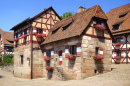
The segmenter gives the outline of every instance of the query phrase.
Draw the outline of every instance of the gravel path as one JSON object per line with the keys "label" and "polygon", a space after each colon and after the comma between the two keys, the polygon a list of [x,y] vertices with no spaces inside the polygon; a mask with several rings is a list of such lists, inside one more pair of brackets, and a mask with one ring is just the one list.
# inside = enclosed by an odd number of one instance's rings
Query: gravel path
{"label": "gravel path", "polygon": [[31,80],[27,79],[15,78],[11,73],[0,70],[0,86],[130,86],[130,64],[113,64],[110,66],[114,69],[110,72],[98,75],[91,77],[81,80],[72,80],[64,81],[52,80],[48,80],[44,78],[35,79]]}

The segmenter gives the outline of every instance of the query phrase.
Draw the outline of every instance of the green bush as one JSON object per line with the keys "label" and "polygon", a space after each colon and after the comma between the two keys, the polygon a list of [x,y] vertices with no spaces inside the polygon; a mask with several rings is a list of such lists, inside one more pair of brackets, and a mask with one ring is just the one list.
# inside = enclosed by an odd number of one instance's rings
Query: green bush
{"label": "green bush", "polygon": [[9,63],[13,64],[13,55],[3,55],[3,62],[4,64]]}

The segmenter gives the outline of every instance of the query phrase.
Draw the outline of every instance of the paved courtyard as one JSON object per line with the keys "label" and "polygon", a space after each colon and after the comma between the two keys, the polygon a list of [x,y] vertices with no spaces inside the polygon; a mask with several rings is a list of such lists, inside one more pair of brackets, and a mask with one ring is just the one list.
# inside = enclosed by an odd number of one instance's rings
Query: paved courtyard
{"label": "paved courtyard", "polygon": [[31,80],[18,78],[13,77],[13,75],[9,72],[5,72],[7,71],[0,70],[0,86],[130,86],[130,64],[112,64],[111,67],[112,67],[112,71],[107,73],[102,74],[91,77],[81,80],[72,80],[64,81],[52,80],[48,80],[44,78],[35,79]]}

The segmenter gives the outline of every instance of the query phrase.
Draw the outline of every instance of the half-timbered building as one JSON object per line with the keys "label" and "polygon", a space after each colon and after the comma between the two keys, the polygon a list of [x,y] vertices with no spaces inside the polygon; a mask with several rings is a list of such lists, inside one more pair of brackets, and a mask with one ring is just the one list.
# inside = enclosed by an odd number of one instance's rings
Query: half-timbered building
{"label": "half-timbered building", "polygon": [[130,24],[129,26],[130,22],[130,4],[126,4],[126,5],[112,9],[106,14],[108,18],[108,24],[113,36],[114,36],[114,37],[116,41],[117,42],[113,42],[112,47],[112,54],[113,52],[112,59],[112,63],[130,63]]}
{"label": "half-timbered building", "polygon": [[6,55],[13,54],[14,50],[13,49],[14,45],[13,47],[13,33],[12,32],[8,32],[4,31],[0,28],[0,51],[1,55],[6,54]]}
{"label": "half-timbered building", "polygon": [[43,76],[48,77],[46,78],[59,79],[83,79],[94,75],[111,71],[111,67],[112,47],[112,39],[114,40],[107,24],[107,17],[99,5],[97,5],[90,8],[76,14],[60,21],[55,24],[46,38],[41,45],[43,52],[44,57],[43,72]]}
{"label": "half-timbered building", "polygon": [[49,9],[44,9],[44,11],[35,16],[31,18],[28,18],[23,21],[12,28],[11,30],[14,30],[14,53],[14,75],[15,77],[28,78],[32,78],[43,77],[43,72],[42,74],[43,68],[43,56],[40,47],[40,43],[43,42],[53,26],[54,26],[55,23],[61,19],[52,7],[47,8]]}

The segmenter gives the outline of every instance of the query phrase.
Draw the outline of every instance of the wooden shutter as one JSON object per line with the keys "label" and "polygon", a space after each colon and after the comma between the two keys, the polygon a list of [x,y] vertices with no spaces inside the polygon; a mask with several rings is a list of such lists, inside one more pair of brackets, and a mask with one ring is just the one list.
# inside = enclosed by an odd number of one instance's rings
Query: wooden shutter
{"label": "wooden shutter", "polygon": [[81,56],[81,43],[77,43],[77,56]]}
{"label": "wooden shutter", "polygon": [[114,52],[114,59],[115,57],[116,55],[117,57],[117,52]]}
{"label": "wooden shutter", "polygon": [[69,45],[66,45],[65,48],[65,58],[68,58],[70,53],[69,52]]}
{"label": "wooden shutter", "polygon": [[54,58],[54,48],[51,48],[51,58]]}

